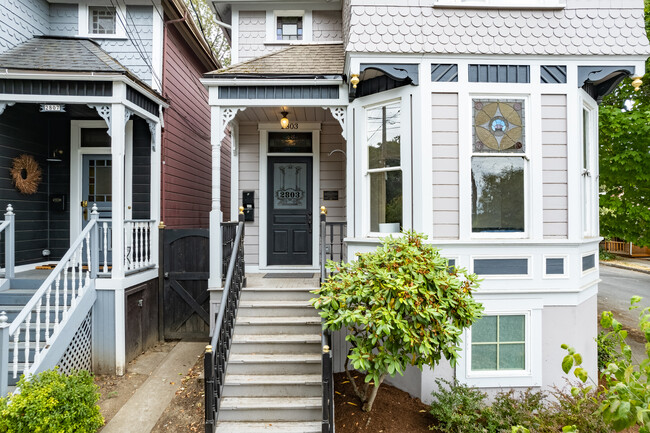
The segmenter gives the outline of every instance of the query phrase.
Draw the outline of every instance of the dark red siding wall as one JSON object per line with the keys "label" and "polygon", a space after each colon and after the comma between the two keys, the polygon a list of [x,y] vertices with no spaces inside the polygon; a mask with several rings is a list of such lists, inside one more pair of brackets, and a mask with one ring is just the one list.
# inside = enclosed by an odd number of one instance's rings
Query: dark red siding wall
{"label": "dark red siding wall", "polygon": [[[207,90],[199,81],[203,73],[207,72],[200,62],[193,56],[191,48],[183,39],[173,23],[167,27],[164,51],[164,66],[163,78],[164,96],[168,98],[170,106],[165,113],[165,127],[163,132],[162,173],[162,213],[161,218],[169,228],[209,228],[209,212],[211,208],[211,175],[210,112]],[[222,210],[229,211],[229,199],[224,194],[223,189],[229,190],[230,146],[222,150],[223,165],[227,168],[227,181],[222,183]]]}

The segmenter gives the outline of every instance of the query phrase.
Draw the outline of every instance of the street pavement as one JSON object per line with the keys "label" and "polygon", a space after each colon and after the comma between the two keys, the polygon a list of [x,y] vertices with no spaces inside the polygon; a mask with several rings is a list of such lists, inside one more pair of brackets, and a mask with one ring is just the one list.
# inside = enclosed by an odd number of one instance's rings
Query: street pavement
{"label": "street pavement", "polygon": [[[612,311],[615,319],[622,323],[626,329],[631,330],[628,342],[632,348],[634,356],[638,362],[645,358],[645,342],[639,330],[638,322],[639,314],[643,308],[650,307],[650,274],[634,270],[608,266],[603,266],[601,261],[600,272],[601,282],[599,283],[598,304],[599,316],[602,311]],[[640,296],[644,299],[638,304],[640,309],[629,310],[631,296]]]}

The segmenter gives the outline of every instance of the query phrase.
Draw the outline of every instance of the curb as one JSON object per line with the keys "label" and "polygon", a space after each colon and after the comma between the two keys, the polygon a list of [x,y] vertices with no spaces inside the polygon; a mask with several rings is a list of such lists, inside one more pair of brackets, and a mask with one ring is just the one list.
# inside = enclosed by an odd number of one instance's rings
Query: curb
{"label": "curb", "polygon": [[624,265],[619,264],[600,261],[600,264],[606,266],[622,269],[639,272],[641,273],[648,274],[650,275],[650,269],[641,269]]}

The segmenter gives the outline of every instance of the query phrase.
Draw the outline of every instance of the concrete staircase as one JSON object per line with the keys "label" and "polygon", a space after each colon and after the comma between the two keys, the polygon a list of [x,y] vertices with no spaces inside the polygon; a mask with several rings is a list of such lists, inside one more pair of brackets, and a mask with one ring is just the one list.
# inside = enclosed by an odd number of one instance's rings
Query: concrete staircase
{"label": "concrete staircase", "polygon": [[308,301],[315,296],[308,292],[314,288],[243,288],[225,382],[224,395],[220,406],[217,433],[243,433],[271,432],[302,433],[321,432],[322,408],[321,337],[320,317]]}

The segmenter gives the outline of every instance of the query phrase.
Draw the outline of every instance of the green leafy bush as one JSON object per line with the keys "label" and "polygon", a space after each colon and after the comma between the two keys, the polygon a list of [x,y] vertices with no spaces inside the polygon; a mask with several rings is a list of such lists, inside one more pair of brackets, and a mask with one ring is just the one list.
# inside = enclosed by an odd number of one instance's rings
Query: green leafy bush
{"label": "green leafy bush", "polygon": [[[352,344],[346,360],[345,368],[356,394],[363,403],[363,411],[370,411],[378,389],[387,375],[403,374],[408,364],[421,368],[426,365],[434,366],[444,357],[455,365],[460,347],[462,332],[481,316],[482,306],[472,298],[472,292],[478,285],[476,275],[448,266],[448,260],[440,255],[437,249],[424,243],[425,236],[412,232],[406,232],[401,236],[383,238],[381,247],[370,253],[358,254],[356,261],[340,264],[328,263],[328,269],[335,272],[314,293],[319,296],[311,301],[314,307],[321,310],[325,328],[334,331],[344,328],[350,332],[345,339]],[[366,372],[364,391],[359,390],[348,368],[349,361],[355,369]]]}
{"label": "green leafy bush", "polygon": [[483,416],[488,432],[511,432],[513,426],[515,426],[532,431],[536,432],[540,430],[541,423],[547,416],[545,405],[545,396],[544,392],[528,389],[521,392],[516,392],[512,390],[501,392],[497,394],[492,404],[484,409]]}
{"label": "green leafy bush", "polygon": [[598,359],[598,370],[602,371],[606,368],[608,364],[616,359],[618,355],[617,348],[620,344],[618,334],[608,333],[604,331],[600,331],[596,338]]}
{"label": "green leafy bush", "polygon": [[574,427],[575,430],[568,429],[563,431],[571,431],[595,433],[609,433],[611,430],[604,421],[602,417],[597,415],[597,412],[602,400],[602,396],[592,389],[587,387],[580,383],[572,393],[565,388],[554,387],[551,393],[553,398],[545,414],[544,423],[540,426],[539,433],[555,433],[561,431],[565,426]]}
{"label": "green leafy bush", "polygon": [[599,260],[608,261],[614,260],[618,257],[616,255],[612,253],[601,248],[600,250],[599,248]]}
{"label": "green leafy bush", "polygon": [[487,395],[479,390],[460,383],[456,381],[451,382],[443,379],[437,379],[436,383],[438,387],[438,391],[433,392],[434,401],[431,405],[430,412],[437,421],[436,425],[429,428],[432,430],[436,430],[443,433],[482,433],[487,431],[482,420],[483,415],[486,405],[485,400]]}
{"label": "green leafy bush", "polygon": [[99,398],[98,388],[93,382],[92,376],[86,371],[82,371],[69,375],[60,374],[57,370],[50,370],[33,376],[27,381],[23,376],[18,383],[19,393],[0,399],[0,433],[94,433],[103,425],[104,421],[97,405]]}

